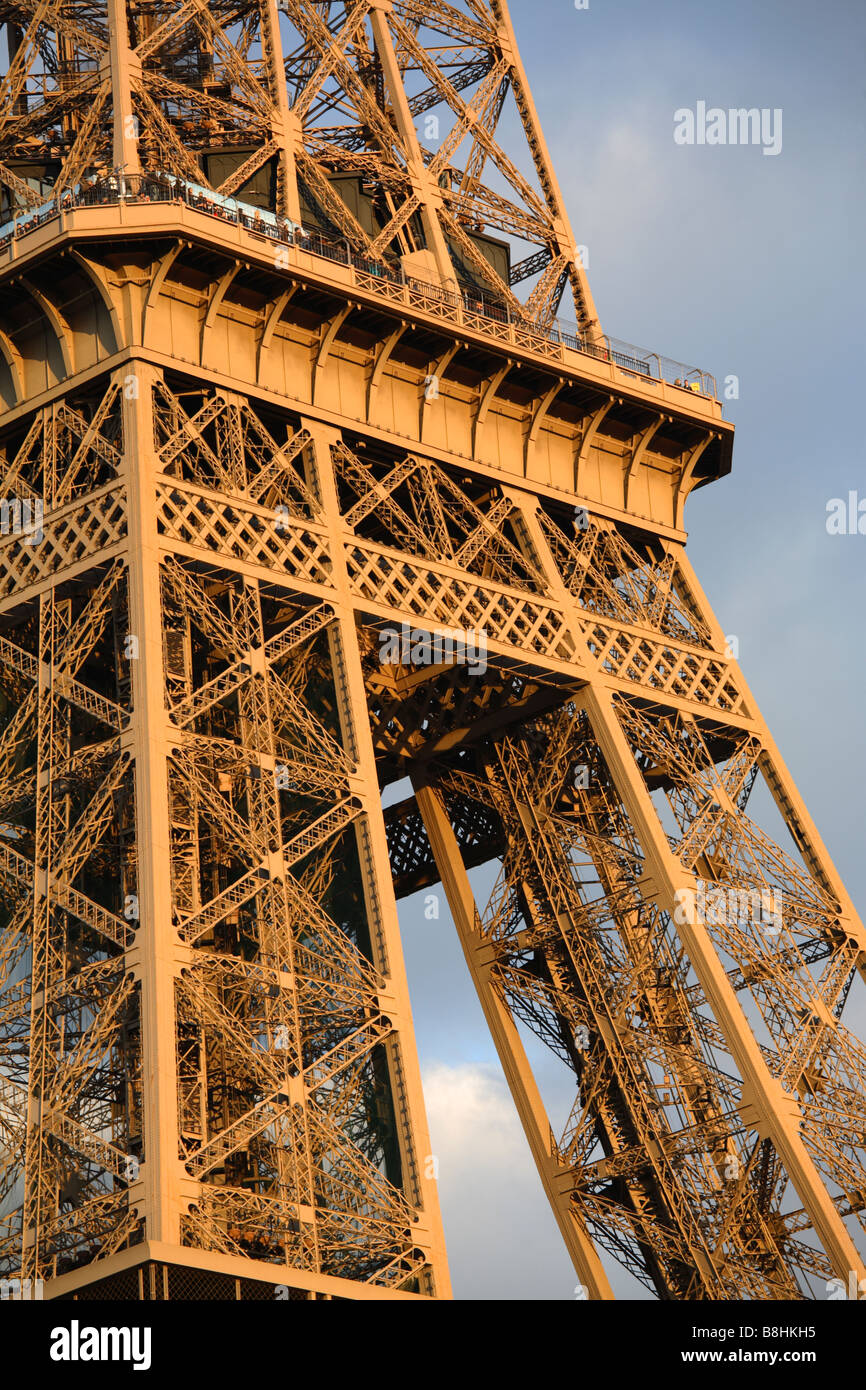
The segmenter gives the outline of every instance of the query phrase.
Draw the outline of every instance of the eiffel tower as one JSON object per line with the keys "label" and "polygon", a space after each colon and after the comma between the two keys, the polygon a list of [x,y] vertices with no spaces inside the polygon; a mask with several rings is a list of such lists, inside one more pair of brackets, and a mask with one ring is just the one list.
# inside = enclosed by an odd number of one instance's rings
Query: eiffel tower
{"label": "eiffel tower", "polygon": [[[866,1208],[866,1054],[842,1019],[864,961],[864,931],[685,555],[684,502],[731,469],[732,436],[711,377],[603,333],[503,0],[0,0],[0,911],[0,1273],[6,1293],[66,1300],[445,1299],[450,1288],[399,930],[397,900],[440,883],[545,1191],[587,1297],[608,1300],[617,1264],[662,1300],[826,1298],[827,1281],[866,1277],[855,1242]],[[550,1117],[524,1048],[530,1034],[549,1047],[574,1080],[571,1114]],[[476,903],[469,873],[487,864],[490,901]]]}

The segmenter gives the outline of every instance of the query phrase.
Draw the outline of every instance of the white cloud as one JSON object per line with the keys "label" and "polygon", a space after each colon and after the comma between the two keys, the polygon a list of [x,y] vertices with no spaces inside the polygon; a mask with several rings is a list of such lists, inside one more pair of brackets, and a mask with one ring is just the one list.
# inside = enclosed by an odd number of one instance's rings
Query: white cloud
{"label": "white cloud", "polygon": [[439,1162],[439,1193],[456,1299],[570,1300],[577,1280],[549,1208],[507,1087],[495,1068],[476,1064],[453,1066],[436,1063],[424,1069],[424,1089],[433,1151]]}

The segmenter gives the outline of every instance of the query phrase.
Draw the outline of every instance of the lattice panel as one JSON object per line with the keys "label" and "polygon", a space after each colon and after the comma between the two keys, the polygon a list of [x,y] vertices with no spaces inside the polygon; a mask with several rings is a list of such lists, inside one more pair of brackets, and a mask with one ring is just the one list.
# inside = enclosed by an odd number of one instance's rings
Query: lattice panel
{"label": "lattice panel", "polygon": [[185,489],[164,487],[159,490],[160,530],[166,539],[200,550],[293,575],[313,584],[324,585],[329,583],[326,537],[315,529],[230,501],[215,494],[210,496]]}
{"label": "lattice panel", "polygon": [[37,585],[73,566],[116,553],[126,537],[127,518],[125,492],[122,486],[117,485],[59,513],[46,515],[43,522],[44,538],[33,544],[26,538],[13,536],[0,543],[0,601],[6,600],[23,589]]}
{"label": "lattice panel", "polygon": [[352,590],[363,600],[390,607],[397,613],[465,631],[484,631],[490,640],[526,653],[568,661],[574,661],[574,651],[563,614],[551,605],[518,592],[506,592],[423,565],[380,549],[356,544],[347,550],[347,562]]}
{"label": "lattice panel", "polygon": [[586,632],[587,646],[603,671],[659,693],[667,693],[724,711],[749,716],[746,702],[737,685],[735,668],[722,660],[680,647],[653,641],[645,636],[596,622]]}

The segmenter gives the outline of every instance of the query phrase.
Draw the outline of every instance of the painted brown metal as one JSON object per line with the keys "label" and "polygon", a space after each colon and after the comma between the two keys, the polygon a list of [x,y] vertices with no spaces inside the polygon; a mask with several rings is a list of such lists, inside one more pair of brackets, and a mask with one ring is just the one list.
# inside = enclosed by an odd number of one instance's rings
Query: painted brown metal
{"label": "painted brown metal", "polygon": [[[864,1052],[841,1018],[865,951],[863,930],[684,554],[685,498],[729,469],[732,433],[707,378],[615,346],[602,333],[503,4],[362,0],[350,5],[0,1],[7,46],[0,96],[0,452],[5,504],[0,570],[3,739],[0,743],[0,1270],[68,1298],[88,1286],[125,1298],[448,1298],[449,1286],[395,898],[440,880],[547,1196],[589,1296],[609,1299],[612,1260],[664,1299],[800,1299],[866,1274],[851,1232],[863,1223]],[[520,1039],[526,1027],[551,1046],[577,1082],[566,1130],[555,1135]],[[794,845],[784,850],[745,809],[763,782]],[[466,869],[494,860],[500,872],[487,908],[476,907]],[[503,150],[496,127],[510,100],[527,148]],[[382,812],[381,789],[408,777],[413,794]],[[566,288],[578,323],[556,319]]]}

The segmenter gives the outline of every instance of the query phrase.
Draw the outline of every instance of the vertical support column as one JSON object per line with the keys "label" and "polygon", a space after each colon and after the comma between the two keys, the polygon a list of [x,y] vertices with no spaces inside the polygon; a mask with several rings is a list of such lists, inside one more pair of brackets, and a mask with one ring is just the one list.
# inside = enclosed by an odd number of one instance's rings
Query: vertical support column
{"label": "vertical support column", "polygon": [[263,45],[270,71],[274,100],[274,110],[272,116],[272,132],[280,147],[280,164],[277,193],[277,212],[299,224],[301,219],[295,157],[295,142],[302,140],[302,130],[297,117],[290,111],[279,24],[279,11],[275,0],[265,0],[262,10]]}
{"label": "vertical support column", "polygon": [[559,1163],[554,1150],[552,1129],[519,1034],[511,1014],[494,986],[491,964],[479,926],[478,913],[457,840],[439,794],[412,779],[416,800],[462,945],[463,952],[542,1183],[575,1269],[593,1299],[610,1300],[614,1297],[601,1260],[571,1198],[573,1183],[572,1174]]}
{"label": "vertical support column", "polygon": [[[278,797],[275,781],[276,749],[268,683],[259,580],[244,577],[233,617],[253,676],[239,691],[239,706],[245,731],[244,744],[250,764],[257,764],[262,774],[250,780],[251,817],[267,847],[271,879],[267,910],[259,913],[259,950],[266,967],[293,980],[290,988],[279,988],[267,997],[265,1016],[269,1050],[278,1050],[283,1065],[286,1096],[303,1098],[303,1044],[295,958],[295,939],[286,886],[286,872]],[[279,1194],[287,1205],[295,1201],[312,1218],[315,1201],[315,1174],[308,1114],[306,1109],[293,1134],[292,1118],[284,1113],[275,1127],[280,1138],[275,1147]],[[304,1223],[309,1253],[316,1271],[322,1266],[317,1222],[311,1219]],[[274,1037],[283,1028],[290,1045],[275,1049]]]}
{"label": "vertical support column", "polygon": [[[762,1134],[771,1139],[781,1157],[837,1275],[846,1283],[852,1270],[859,1279],[866,1277],[866,1268],[800,1135],[800,1109],[796,1096],[786,1093],[769,1069],[703,921],[693,907],[678,915],[687,918],[677,928],[705,995],[722,1030],[743,1079],[744,1101],[756,1109]],[[587,712],[609,770],[636,829],[652,877],[657,886],[660,905],[673,915],[677,903],[696,903],[697,879],[685,870],[670,847],[613,706],[611,692],[595,682],[583,690],[577,700]]]}
{"label": "vertical support column", "polygon": [[577,256],[574,236],[525,73],[505,0],[491,0],[491,8],[495,16],[500,46],[511,70],[512,85],[542,188],[553,216],[559,254],[565,258],[577,308],[581,331],[591,343],[603,337],[588,278]]}
{"label": "vertical support column", "polygon": [[179,1157],[175,995],[177,940],[172,921],[171,854],[168,788],[169,733],[164,694],[163,644],[155,481],[156,465],[152,413],[152,391],[157,372],[150,364],[135,362],[122,369],[124,468],[129,507],[129,607],[131,634],[138,639],[138,658],[132,663],[133,709],[131,733],[135,764],[137,875],[140,921],[136,941],[141,998],[144,1161],[141,1171],[147,1239],[179,1245],[181,1163]]}
{"label": "vertical support column", "polygon": [[[862,1279],[866,1269],[800,1134],[800,1109],[796,1096],[786,1093],[769,1069],[705,925],[693,906],[678,930],[705,995],[712,1008],[743,1079],[744,1104],[756,1109],[762,1134],[770,1138],[779,1153],[837,1275],[846,1282],[852,1269]],[[618,792],[635,827],[650,874],[658,890],[659,905],[672,914],[680,903],[696,904],[697,879],[683,867],[670,845],[614,708],[612,690],[596,671],[575,700],[586,712]],[[536,516],[536,501],[512,493],[522,506],[526,530],[553,592],[566,603],[566,615],[572,606]],[[570,623],[577,650],[583,646],[578,623]]]}
{"label": "vertical support column", "polygon": [[429,175],[423,160],[402,77],[397,60],[387,20],[387,14],[391,9],[390,0],[373,0],[370,11],[370,19],[376,46],[399,133],[407,153],[413,189],[420,201],[420,211],[428,248],[433,254],[440,279],[443,287],[456,280],[455,273],[437,211],[441,201],[439,191]]}
{"label": "vertical support column", "polygon": [[110,73],[112,88],[113,114],[113,166],[131,175],[141,173],[138,151],[137,126],[132,104],[132,77],[134,68],[140,69],[139,60],[133,56],[129,45],[126,0],[108,0],[107,14],[109,33]]}
{"label": "vertical support column", "polygon": [[43,1246],[43,1228],[58,1215],[58,1171],[46,1147],[46,1124],[55,1106],[56,1077],[63,1051],[63,1032],[52,1006],[52,994],[67,972],[65,943],[52,907],[51,889],[68,823],[68,794],[56,790],[54,777],[69,755],[69,711],[55,691],[69,606],[58,600],[54,586],[40,594],[37,696],[37,749],[35,839],[32,924],[29,1066],[23,1209],[22,1276],[43,1278],[53,1265],[52,1255]]}
{"label": "vertical support column", "polygon": [[420,1217],[414,1236],[419,1246],[428,1249],[436,1297],[451,1298],[451,1288],[435,1179],[417,1167],[431,1152],[397,911],[392,889],[387,840],[381,806],[373,743],[368,720],[366,693],[343,548],[340,512],[329,446],[340,438],[339,432],[310,419],[301,421],[313,439],[316,480],[330,528],[337,633],[332,649],[335,682],[345,743],[357,767],[357,781],[352,790],[365,807],[363,835],[368,843],[358,845],[371,924],[379,931],[381,956],[376,965],[388,976],[388,991],[381,1005],[394,1024],[397,1041],[388,1047],[390,1079],[398,1125],[408,1199],[418,1205]]}
{"label": "vertical support column", "polygon": [[[755,699],[737,665],[737,680],[744,692],[750,713],[760,724],[759,738],[766,752],[762,769],[781,815],[794,825],[801,854],[819,883],[836,897],[840,905],[845,932],[860,946],[859,970],[866,980],[866,929],[817,829],[770,732],[760,713]],[[677,563],[688,585],[720,651],[724,651],[727,640],[684,548],[677,553]]]}

